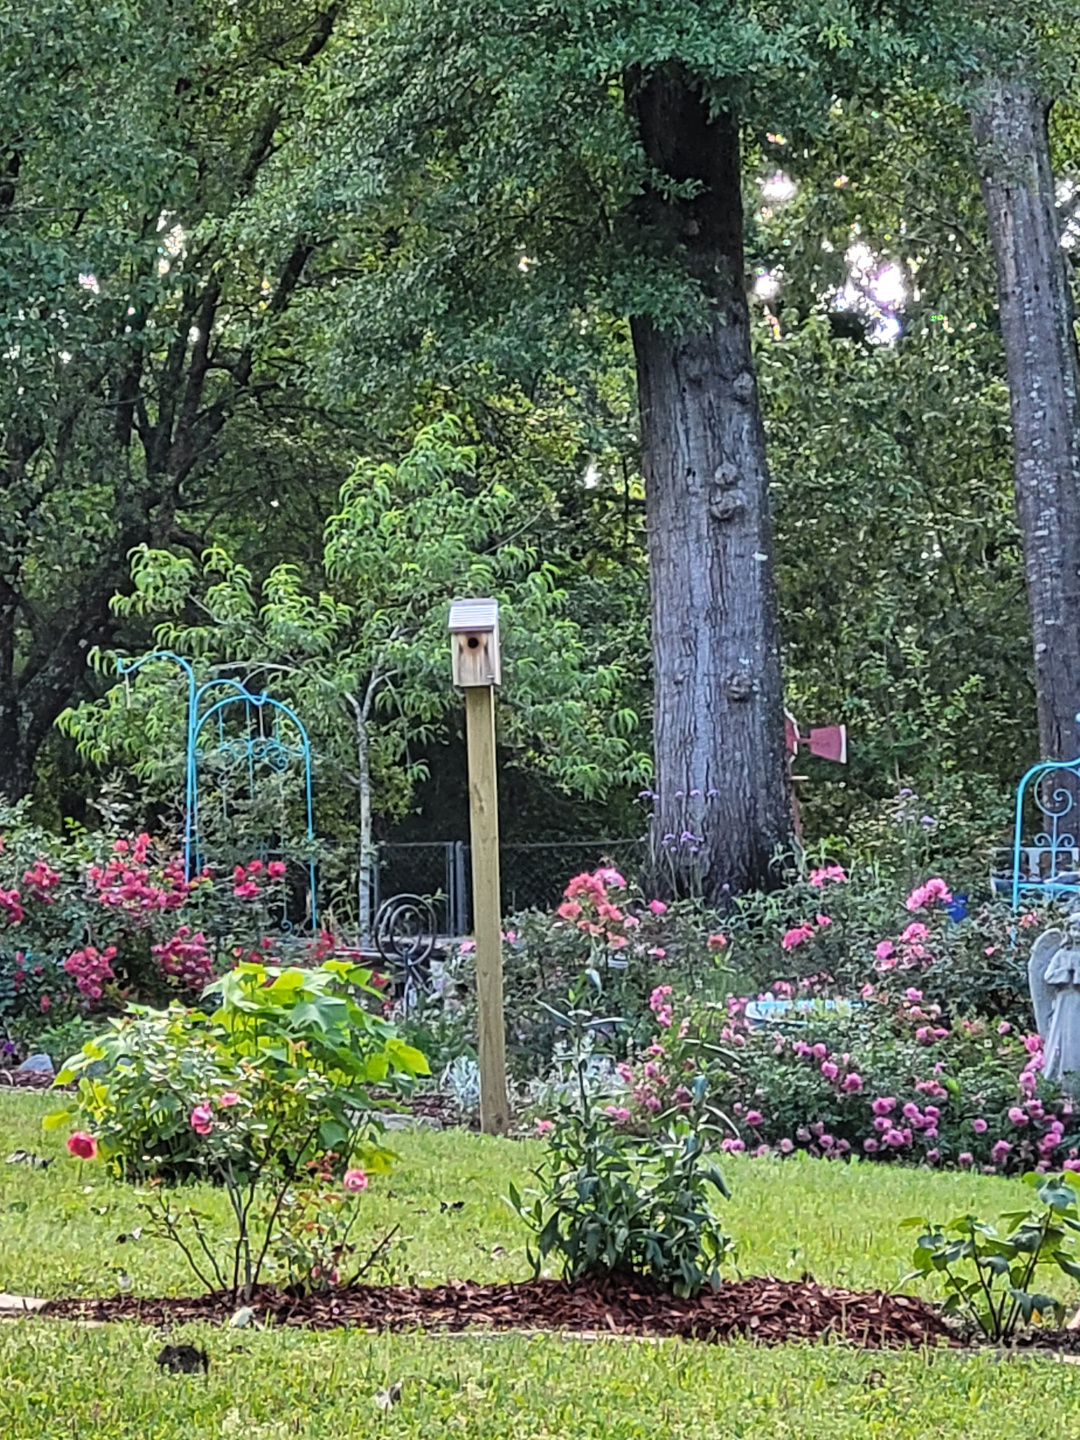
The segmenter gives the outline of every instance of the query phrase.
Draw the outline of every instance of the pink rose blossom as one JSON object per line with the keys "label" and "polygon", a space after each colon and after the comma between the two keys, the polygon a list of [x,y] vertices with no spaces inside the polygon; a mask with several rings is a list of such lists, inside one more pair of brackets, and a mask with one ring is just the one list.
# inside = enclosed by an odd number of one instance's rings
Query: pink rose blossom
{"label": "pink rose blossom", "polygon": [[351,1193],[359,1193],[367,1188],[369,1182],[367,1174],[361,1169],[355,1168],[346,1171],[343,1177],[342,1183],[345,1189]]}
{"label": "pink rose blossom", "polygon": [[190,1124],[197,1134],[205,1136],[211,1132],[213,1125],[213,1117],[210,1105],[206,1103],[200,1103],[193,1108],[190,1117]]}
{"label": "pink rose blossom", "polygon": [[554,1122],[549,1119],[537,1119],[535,1126],[537,1136],[542,1138],[550,1133],[554,1128]]}
{"label": "pink rose blossom", "polygon": [[863,1149],[868,1153],[874,1153],[878,1151],[879,1147],[879,1143],[877,1139],[873,1137],[868,1137],[863,1142]]}
{"label": "pink rose blossom", "polygon": [[969,1152],[961,1152],[957,1157],[957,1161],[958,1165],[964,1168],[970,1167],[973,1163],[973,1155]]}
{"label": "pink rose blossom", "polygon": [[838,1078],[839,1070],[838,1066],[832,1061],[825,1061],[821,1063],[820,1070],[821,1074],[828,1080],[832,1082]]}
{"label": "pink rose blossom", "polygon": [[854,1072],[849,1072],[844,1078],[842,1084],[842,1088],[849,1093],[858,1093],[863,1088],[863,1081],[861,1076]]}
{"label": "pink rose blossom", "polygon": [[779,1148],[782,1154],[791,1154],[795,1147],[793,1141],[789,1138],[785,1137],[779,1141]]}
{"label": "pink rose blossom", "polygon": [[95,1138],[86,1132],[74,1132],[67,1140],[66,1145],[69,1153],[81,1160],[91,1160],[97,1157],[97,1142]]}
{"label": "pink rose blossom", "polygon": [[746,1113],[745,1122],[748,1126],[755,1128],[761,1125],[763,1121],[763,1117],[760,1111],[755,1110],[751,1110]]}
{"label": "pink rose blossom", "polygon": [[1009,1120],[1015,1125],[1020,1126],[1028,1123],[1028,1115],[1024,1110],[1017,1106],[1009,1107],[1008,1114]]}
{"label": "pink rose blossom", "polygon": [[986,1132],[988,1128],[988,1123],[983,1117],[978,1117],[972,1120],[972,1127],[976,1134],[982,1134]]}
{"label": "pink rose blossom", "polygon": [[992,1161],[996,1164],[1001,1164],[1013,1148],[1009,1141],[1002,1139],[995,1143],[990,1152]]}
{"label": "pink rose blossom", "polygon": [[653,899],[649,903],[648,907],[652,914],[660,917],[666,913],[668,908],[665,903],[657,899]]}
{"label": "pink rose blossom", "polygon": [[236,1105],[240,1102],[240,1095],[235,1092],[223,1092],[218,1099],[218,1105],[222,1108],[230,1108]]}
{"label": "pink rose blossom", "polygon": [[895,1098],[891,1097],[879,1097],[872,1102],[872,1111],[875,1116],[886,1116],[895,1108],[896,1102]]}

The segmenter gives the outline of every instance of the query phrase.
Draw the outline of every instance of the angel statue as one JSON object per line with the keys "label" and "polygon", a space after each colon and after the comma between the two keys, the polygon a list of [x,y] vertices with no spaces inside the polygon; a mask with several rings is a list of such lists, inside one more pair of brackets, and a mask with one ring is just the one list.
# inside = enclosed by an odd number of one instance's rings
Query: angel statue
{"label": "angel statue", "polygon": [[1057,929],[1047,930],[1033,946],[1028,967],[1029,983],[1038,1031],[1044,1042],[1043,1077],[1080,1090],[1080,911],[1069,916],[1067,933]]}

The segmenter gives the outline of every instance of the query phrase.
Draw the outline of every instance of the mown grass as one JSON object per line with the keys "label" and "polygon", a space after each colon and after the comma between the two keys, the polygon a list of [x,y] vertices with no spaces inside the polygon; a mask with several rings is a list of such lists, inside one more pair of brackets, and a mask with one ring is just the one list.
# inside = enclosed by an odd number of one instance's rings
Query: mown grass
{"label": "mown grass", "polygon": [[[1045,1356],[1002,1361],[991,1354],[867,1354],[836,1346],[792,1346],[766,1352],[746,1345],[563,1340],[552,1338],[325,1335],[184,1328],[170,1337],[204,1344],[212,1357],[209,1377],[163,1376],[153,1362],[163,1336],[124,1324],[91,1329],[33,1319],[0,1325],[0,1440],[136,1437],[342,1437],[354,1435],[504,1437],[797,1437],[808,1440],[887,1435],[897,1440],[963,1436],[968,1440],[1067,1440],[1080,1435],[1080,1373]],[[734,1194],[724,1213],[745,1272],[799,1275],[806,1269],[822,1282],[892,1288],[908,1267],[911,1240],[896,1225],[907,1214],[995,1213],[1024,1203],[1031,1192],[1019,1181],[876,1166],[732,1159],[726,1167]],[[57,1157],[46,1171],[0,1163],[0,1291],[40,1295],[112,1293],[122,1270],[136,1293],[181,1293],[193,1288],[180,1257],[153,1239],[116,1242],[141,1222],[134,1193],[67,1157],[62,1138],[41,1132],[39,1119],[52,1105],[46,1095],[0,1095],[0,1161],[18,1147]],[[541,1152],[536,1144],[416,1130],[393,1137],[401,1160],[394,1174],[362,1196],[372,1238],[399,1221],[410,1241],[405,1279],[513,1279],[528,1274],[525,1232],[500,1199],[510,1179],[524,1182]],[[374,1394],[398,1379],[404,1381],[402,1403],[383,1413]],[[201,1189],[199,1206],[220,1212],[220,1197]]]}

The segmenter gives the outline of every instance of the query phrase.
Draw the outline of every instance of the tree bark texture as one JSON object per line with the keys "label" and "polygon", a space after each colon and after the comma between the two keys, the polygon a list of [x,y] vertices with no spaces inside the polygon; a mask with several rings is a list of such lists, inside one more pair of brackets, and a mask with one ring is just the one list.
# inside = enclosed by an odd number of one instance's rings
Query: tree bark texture
{"label": "tree bark texture", "polygon": [[981,91],[972,111],[982,190],[993,248],[1014,435],[1014,479],[1034,643],[1034,668],[1040,748],[1045,758],[1072,758],[1078,754],[1077,714],[1080,710],[1080,411],[1077,350],[1066,262],[1061,245],[1047,130],[1049,107],[1033,87],[1021,81],[998,80]]}
{"label": "tree bark texture", "polygon": [[770,883],[770,863],[777,846],[791,843],[792,819],[784,744],[782,680],[765,439],[750,345],[749,308],[745,288],[738,118],[725,112],[714,116],[677,66],[669,66],[630,89],[645,151],[654,168],[679,182],[696,181],[700,192],[690,200],[672,200],[654,189],[642,199],[642,219],[669,247],[683,252],[709,309],[707,324],[691,333],[668,333],[640,316],[632,320],[640,409],[651,576],[656,788],[654,836],[677,889],[697,884],[710,901]]}

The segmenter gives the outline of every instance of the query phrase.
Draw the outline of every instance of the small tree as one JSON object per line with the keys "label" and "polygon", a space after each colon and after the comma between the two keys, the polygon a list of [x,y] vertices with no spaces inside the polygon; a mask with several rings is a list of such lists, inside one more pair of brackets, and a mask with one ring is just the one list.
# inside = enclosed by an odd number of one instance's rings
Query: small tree
{"label": "small tree", "polygon": [[[453,703],[446,624],[448,603],[455,594],[497,595],[509,638],[502,737],[522,762],[539,766],[564,787],[591,796],[647,775],[647,759],[634,746],[638,717],[620,701],[623,677],[617,666],[590,667],[579,627],[561,613],[565,597],[554,570],[512,537],[515,497],[503,485],[476,483],[472,448],[459,444],[459,422],[447,416],[421,431],[400,463],[361,461],[340,492],[340,508],[325,527],[323,569],[328,588],[311,592],[295,565],[278,565],[257,588],[249,571],[222,549],[208,550],[200,561],[141,546],[132,557],[133,594],[113,599],[116,611],[156,618],[155,642],[191,659],[200,673],[230,675],[286,697],[309,726],[326,770],[355,789],[359,802],[360,920],[365,931],[370,921],[373,816],[376,810],[400,814],[426,770],[411,748],[436,737]],[[148,667],[130,688],[115,685],[101,701],[66,712],[61,722],[85,754],[99,761],[122,760],[153,788],[176,786],[183,747],[183,703],[174,674]]]}

